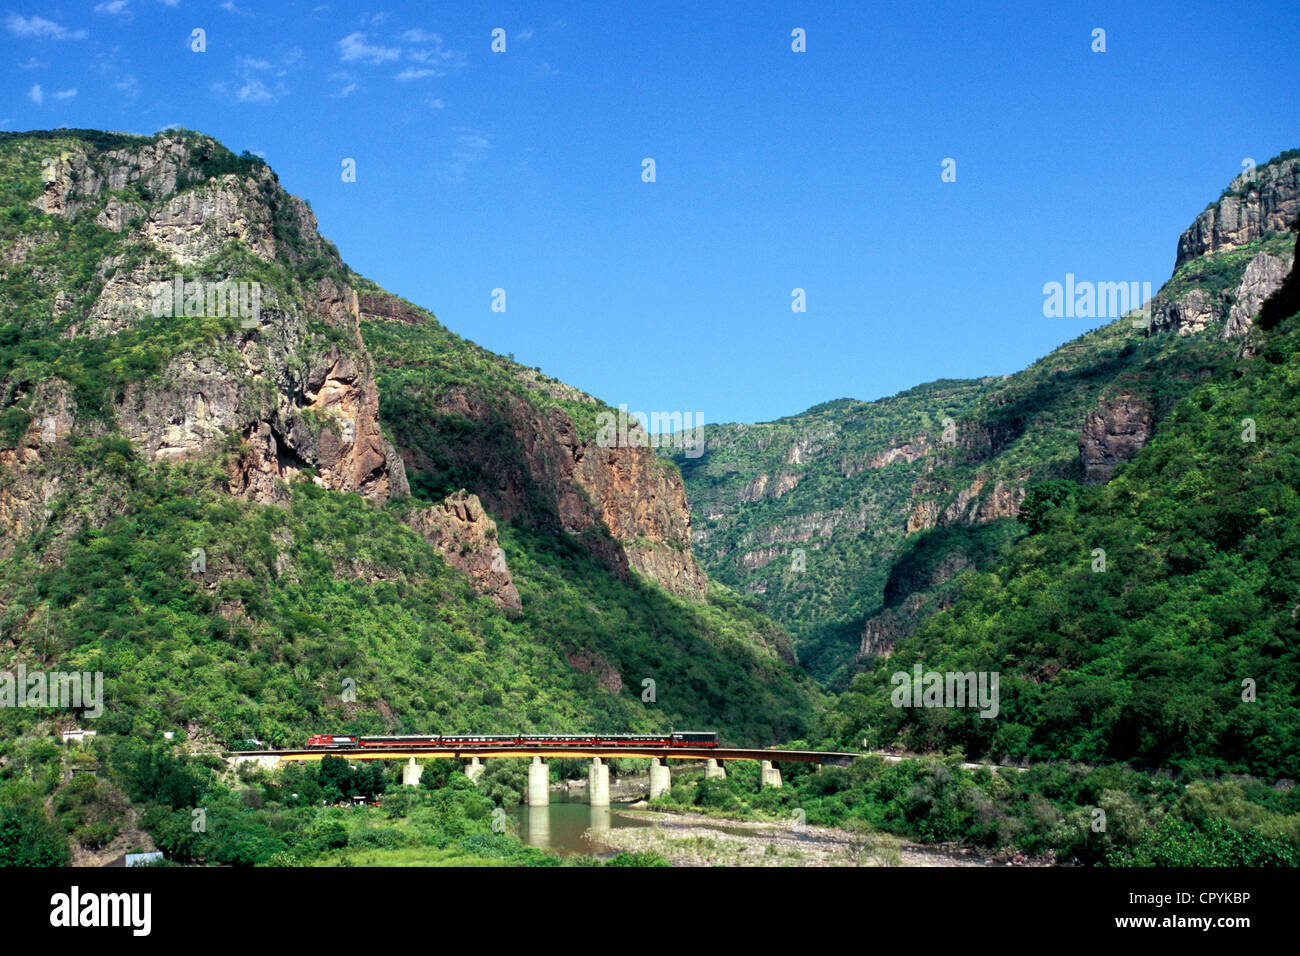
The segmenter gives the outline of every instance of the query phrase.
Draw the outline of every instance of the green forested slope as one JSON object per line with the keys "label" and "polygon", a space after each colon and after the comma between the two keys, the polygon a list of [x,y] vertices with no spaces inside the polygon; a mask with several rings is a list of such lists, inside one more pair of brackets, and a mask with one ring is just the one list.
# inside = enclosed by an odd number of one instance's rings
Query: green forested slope
{"label": "green forested slope", "polygon": [[[1300,316],[1292,314],[1266,333],[1254,358],[1233,360],[1179,403],[1152,442],[1105,486],[1064,488],[1029,510],[1032,527],[993,571],[966,575],[950,608],[932,617],[840,698],[827,727],[842,742],[898,743],[920,749],[960,746],[968,755],[1062,758],[1293,777],[1300,773],[1300,623],[1300,417]],[[895,708],[889,701],[889,675],[917,664],[936,671],[1000,671],[1002,710],[996,719],[982,719],[965,710]],[[1296,307],[1295,271],[1275,298]],[[1098,549],[1104,550],[1105,571],[1097,570]]]}
{"label": "green forested slope", "polygon": [[[2,515],[39,514],[31,525],[6,523],[0,554],[0,666],[103,671],[106,703],[100,733],[147,735],[183,727],[197,740],[223,745],[248,737],[284,747],[320,731],[395,732],[660,729],[683,724],[714,728],[735,742],[765,743],[797,736],[818,704],[818,691],[780,652],[789,641],[775,626],[719,587],[703,602],[676,597],[638,576],[616,576],[566,535],[501,521],[498,535],[525,608],[512,618],[473,591],[432,545],[402,523],[403,514],[460,487],[455,476],[412,473],[414,496],[378,502],[318,488],[308,466],[289,482],[284,504],[264,504],[230,495],[227,485],[242,442],[236,431],[210,453],[176,462],[147,460],[123,430],[121,416],[136,409],[121,396],[134,388],[144,403],[179,401],[175,363],[217,361],[229,376],[242,376],[250,354],[267,364],[266,377],[244,382],[250,395],[295,389],[308,361],[351,348],[363,373],[369,360],[347,328],[316,321],[293,325],[325,278],[369,293],[382,290],[348,270],[328,243],[305,231],[302,204],[284,194],[263,162],[234,155],[200,133],[137,137],[60,131],[0,138],[0,242],[11,254],[0,273],[0,491]],[[584,432],[594,424],[595,400],[457,338],[430,318],[422,327],[365,323],[380,352],[394,359],[378,379],[381,422],[417,429],[439,414],[431,404],[445,381],[480,382],[482,393],[499,397],[504,384],[537,408],[562,407]],[[248,177],[273,229],[274,256],[255,255],[238,239],[202,261],[179,265],[137,229],[165,198],[174,204],[221,176]],[[183,273],[188,278],[249,277],[277,296],[261,327],[248,332],[235,317],[126,315],[123,327],[87,333],[87,316],[107,287]],[[143,177],[122,189],[96,192],[95,178],[111,165],[103,151],[173,149],[179,135],[184,145],[176,189],[155,197]],[[57,216],[36,209],[48,157],[62,153],[78,162],[85,191],[69,193],[85,207]],[[68,434],[21,446],[47,386],[68,391]],[[0,716],[10,738],[44,718],[72,724],[76,713],[6,708]],[[136,210],[119,232],[103,225],[112,202]],[[32,487],[51,490],[39,513],[24,509]],[[467,444],[482,443],[487,425],[462,421]],[[206,552],[206,571],[190,573],[196,548]],[[283,349],[287,366],[276,367],[264,343]],[[656,682],[656,700],[642,702],[642,680]],[[355,681],[356,701],[343,699],[343,681]]]}
{"label": "green forested slope", "polygon": [[[1033,483],[1050,480],[1083,481],[1079,438],[1087,417],[1110,403],[1132,401],[1149,411],[1156,431],[1178,400],[1240,350],[1240,341],[1223,337],[1223,319],[1251,260],[1261,253],[1280,258],[1291,252],[1292,236],[1271,232],[1234,247],[1212,251],[1182,263],[1153,300],[1165,305],[1194,292],[1222,313],[1203,330],[1143,328],[1128,314],[1066,343],[1018,373],[976,380],[933,382],[869,404],[843,398],[770,423],[706,425],[707,451],[700,458],[672,455],[681,470],[691,505],[700,560],[712,576],[753,599],[792,634],[803,664],[822,681],[842,687],[852,674],[865,622],[899,604],[909,593],[886,594],[896,563],[913,550],[936,550],[935,535],[957,564],[979,566],[989,558],[989,538],[1013,539],[1018,496]],[[942,602],[947,581],[913,583],[917,607],[904,614],[903,631]],[[962,529],[988,522],[1007,525],[1001,532],[967,532]],[[795,549],[803,551],[805,572],[796,571]],[[1286,152],[1265,165],[1270,167],[1292,160]],[[944,419],[953,421],[945,438]]]}

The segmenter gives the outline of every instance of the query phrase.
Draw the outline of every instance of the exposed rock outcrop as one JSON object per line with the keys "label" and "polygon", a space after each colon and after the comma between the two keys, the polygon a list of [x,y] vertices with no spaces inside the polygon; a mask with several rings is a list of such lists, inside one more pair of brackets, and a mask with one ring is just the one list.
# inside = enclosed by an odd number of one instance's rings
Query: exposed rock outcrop
{"label": "exposed rock outcrop", "polygon": [[1269,233],[1287,231],[1300,213],[1300,158],[1293,157],[1278,163],[1260,166],[1239,175],[1230,184],[1228,193],[1200,214],[1179,239],[1175,269],[1190,259],[1224,249],[1236,248],[1262,238]]}
{"label": "exposed rock outcrop", "polygon": [[1125,394],[1112,401],[1103,402],[1085,418],[1079,439],[1080,457],[1083,481],[1088,484],[1100,484],[1109,480],[1116,467],[1133,459],[1151,437],[1154,427],[1154,417],[1148,404],[1140,398]]}
{"label": "exposed rock outcrop", "polygon": [[1201,333],[1212,324],[1222,320],[1223,313],[1221,301],[1203,289],[1196,288],[1176,298],[1155,297],[1151,310],[1151,319],[1147,335],[1172,331],[1181,337]]}
{"label": "exposed rock outcrop", "polygon": [[407,305],[395,296],[383,294],[365,293],[358,296],[359,313],[363,321],[388,321],[411,325],[421,325],[428,321],[425,314]]}
{"label": "exposed rock outcrop", "polygon": [[[179,460],[222,452],[228,439],[236,436],[244,447],[231,461],[230,489],[260,503],[284,500],[279,483],[310,467],[319,485],[380,500],[409,493],[401,460],[381,434],[374,366],[361,340],[356,293],[327,278],[303,286],[293,279],[288,288],[258,288],[257,311],[221,337],[196,336],[170,355],[160,375],[132,380],[111,400],[114,420],[147,460]],[[208,269],[206,283],[251,283],[243,275],[212,275],[212,267],[234,243],[272,266],[320,254],[343,268],[333,248],[319,237],[314,216],[304,202],[283,192],[268,166],[249,162],[243,171],[209,178],[193,161],[218,148],[211,141],[178,135],[97,154],[82,142],[48,159],[44,190],[32,204],[48,214],[72,219],[98,209],[96,224],[113,231],[134,230],[129,237],[144,254],[107,256],[97,265],[100,285],[91,307],[71,320],[66,337],[112,335],[127,330],[152,312],[157,287],[172,285],[187,266]],[[330,342],[311,331],[313,318],[346,331],[348,340]],[[73,311],[73,294],[60,289],[54,298],[56,319]],[[149,199],[136,201],[109,194],[132,189]],[[73,418],[67,426],[71,431],[93,426]],[[202,313],[211,313],[211,299],[200,294]],[[174,303],[175,311],[187,312],[188,304]]]}
{"label": "exposed rock outcrop", "polygon": [[496,523],[484,510],[477,495],[462,492],[448,497],[440,504],[412,511],[406,518],[407,523],[437,548],[448,564],[464,572],[477,592],[488,597],[498,606],[510,612],[519,612],[522,608],[521,598],[512,578],[503,549],[499,547]]}
{"label": "exposed rock outcrop", "polygon": [[[472,434],[453,445],[439,446],[438,453],[462,472],[479,476],[471,488],[494,514],[575,535],[614,573],[624,576],[634,570],[677,594],[699,598],[707,592],[707,578],[690,551],[690,516],[679,474],[659,461],[653,449],[640,444],[606,447],[580,437],[570,416],[558,406],[540,410],[513,393],[489,398],[474,395],[462,388],[450,388],[440,397],[438,412],[451,418],[479,423]],[[436,470],[439,466],[419,444],[409,441],[401,450],[409,465],[419,470]]]}
{"label": "exposed rock outcrop", "polygon": [[917,613],[923,602],[919,595],[903,605],[886,608],[866,620],[861,637],[858,653],[859,658],[888,658],[897,642],[912,633],[919,620]]}
{"label": "exposed rock outcrop", "polygon": [[42,452],[46,447],[59,445],[72,433],[76,420],[76,408],[67,385],[55,378],[38,384],[26,404],[31,418],[23,434],[13,448],[0,448],[0,530],[0,558],[7,557],[20,537],[45,525],[52,501],[64,489],[64,477],[57,472],[43,467]]}
{"label": "exposed rock outcrop", "polygon": [[1234,296],[1235,300],[1230,310],[1222,333],[1224,338],[1236,338],[1247,334],[1253,319],[1258,313],[1264,301],[1280,287],[1292,268],[1294,256],[1282,258],[1261,252],[1249,262]]}
{"label": "exposed rock outcrop", "polygon": [[987,475],[977,475],[971,483],[958,489],[946,503],[941,477],[931,473],[919,478],[913,489],[914,504],[906,519],[904,530],[907,535],[938,526],[982,523],[1003,518],[1016,517],[1025,495],[1025,475],[1014,481],[998,479],[986,490],[989,479]]}
{"label": "exposed rock outcrop", "polygon": [[765,473],[759,475],[746,487],[741,496],[742,502],[751,503],[767,498],[779,498],[783,495],[797,486],[802,478],[802,474],[781,471],[773,475]]}
{"label": "exposed rock outcrop", "polygon": [[566,655],[567,662],[577,670],[592,676],[601,687],[611,693],[617,694],[622,690],[624,683],[620,674],[601,654],[593,651],[575,651]]}

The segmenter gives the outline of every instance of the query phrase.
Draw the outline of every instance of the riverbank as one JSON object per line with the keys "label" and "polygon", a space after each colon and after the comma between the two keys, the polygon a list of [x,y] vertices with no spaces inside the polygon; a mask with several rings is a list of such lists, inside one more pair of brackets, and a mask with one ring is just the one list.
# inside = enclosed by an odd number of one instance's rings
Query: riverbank
{"label": "riverbank", "polygon": [[727,819],[696,814],[627,808],[619,814],[645,822],[645,826],[588,831],[589,839],[613,852],[650,852],[658,854],[675,866],[946,866],[973,867],[996,866],[1046,866],[1052,864],[1018,855],[989,855],[955,845],[925,845],[884,834],[843,829]]}

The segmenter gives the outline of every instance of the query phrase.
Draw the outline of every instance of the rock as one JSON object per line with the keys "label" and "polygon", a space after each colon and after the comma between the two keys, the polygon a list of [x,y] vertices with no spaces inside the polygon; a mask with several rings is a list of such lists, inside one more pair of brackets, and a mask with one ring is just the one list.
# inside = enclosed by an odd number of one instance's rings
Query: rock
{"label": "rock", "polygon": [[1222,334],[1226,340],[1246,335],[1253,319],[1258,313],[1263,302],[1282,285],[1293,264],[1293,257],[1279,258],[1260,251],[1248,264],[1234,296],[1235,300],[1229,312]]}
{"label": "rock", "polygon": [[1173,331],[1181,337],[1201,332],[1222,318],[1222,308],[1215,298],[1202,289],[1196,288],[1173,300],[1161,296],[1154,297],[1151,313],[1151,321],[1146,334],[1150,336],[1162,332]]}
{"label": "rock", "polygon": [[[147,460],[181,460],[223,453],[230,438],[241,443],[228,465],[231,492],[266,504],[286,499],[281,483],[312,467],[319,485],[381,501],[410,494],[402,461],[382,434],[373,364],[361,338],[356,291],[323,277],[314,285],[261,289],[260,314],[219,336],[193,336],[156,376],[140,377],[112,398],[114,419]],[[51,159],[44,191],[32,204],[48,214],[72,218],[97,208],[96,224],[116,232],[135,227],[130,240],[150,244],[154,251],[143,259],[107,257],[98,264],[99,292],[91,308],[71,319],[66,335],[109,336],[130,328],[152,312],[154,283],[171,283],[184,266],[206,263],[234,241],[268,262],[291,262],[322,254],[342,269],[336,250],[317,235],[315,218],[304,202],[283,192],[268,166],[254,164],[241,174],[230,173],[210,179],[190,158],[210,140],[165,136],[156,141],[99,153],[80,142]],[[0,503],[0,525],[28,527],[42,513],[12,498],[8,511]],[[329,343],[311,330],[314,319],[347,331],[345,339]],[[22,262],[37,242],[20,237],[5,250],[8,261]],[[74,295],[58,289],[52,311],[60,319],[76,308]],[[144,205],[109,193],[139,189],[151,200]],[[19,446],[9,454],[13,467],[40,450]],[[204,282],[251,281],[240,275],[206,275]],[[276,239],[276,222],[295,237],[292,245]]]}
{"label": "rock", "polygon": [[150,212],[140,231],[143,238],[164,250],[182,266],[197,264],[219,253],[230,241],[241,241],[252,253],[269,262],[274,261],[276,250],[271,213],[258,187],[258,180],[251,177],[247,182],[231,173],[207,184],[181,193]]}
{"label": "rock", "polygon": [[1279,163],[1260,166],[1235,178],[1229,186],[1229,193],[1201,213],[1179,240],[1175,270],[1188,260],[1216,251],[1235,248],[1262,238],[1271,232],[1287,232],[1300,214],[1300,158],[1292,158]]}
{"label": "rock", "polygon": [[[943,527],[964,524],[978,524],[1017,515],[1025,494],[1024,481],[1018,480],[1013,482],[999,479],[986,491],[989,476],[980,474],[970,484],[950,493],[934,477],[923,476],[914,484],[913,492],[915,503],[906,521],[904,531],[908,535],[937,526]],[[947,504],[943,504],[945,494],[953,494]]]}
{"label": "rock", "polygon": [[385,294],[373,294],[367,293],[358,296],[360,314],[363,321],[387,321],[410,325],[419,325],[428,323],[428,318],[425,313],[406,304],[396,297]]}
{"label": "rock", "polygon": [[49,379],[35,386],[26,405],[32,417],[24,433],[13,448],[0,448],[0,527],[5,530],[0,536],[0,558],[8,557],[16,543],[25,535],[44,526],[49,514],[49,506],[65,487],[65,476],[44,466],[46,449],[61,444],[76,428],[76,407],[67,384],[57,379]]}
{"label": "rock", "polygon": [[[518,395],[506,394],[487,399],[458,387],[449,389],[439,398],[438,413],[480,423],[482,427],[437,450],[460,474],[478,476],[468,489],[479,496],[487,509],[504,520],[520,519],[533,526],[572,534],[613,573],[625,578],[636,572],[678,595],[699,599],[707,593],[707,578],[690,551],[691,521],[680,475],[660,462],[654,449],[639,445],[601,447],[593,441],[580,439],[569,415],[557,406],[541,411]],[[439,467],[416,442],[407,442],[401,452],[411,467],[432,472]]]}
{"label": "rock", "polygon": [[1131,395],[1123,395],[1112,401],[1102,403],[1085,419],[1079,439],[1080,456],[1083,481],[1088,484],[1099,484],[1108,481],[1117,465],[1131,460],[1150,438],[1154,427],[1154,418],[1146,401]]}
{"label": "rock", "polygon": [[462,492],[447,497],[441,504],[409,512],[406,523],[437,548],[449,565],[465,573],[478,593],[487,596],[498,606],[510,612],[522,611],[522,602],[507,564],[504,551],[499,547],[496,523],[484,510],[478,496]]}
{"label": "rock", "polygon": [[611,693],[618,693],[624,686],[621,676],[614,667],[597,652],[573,652],[566,655],[566,659],[570,666],[582,672],[593,676],[600,686]]}

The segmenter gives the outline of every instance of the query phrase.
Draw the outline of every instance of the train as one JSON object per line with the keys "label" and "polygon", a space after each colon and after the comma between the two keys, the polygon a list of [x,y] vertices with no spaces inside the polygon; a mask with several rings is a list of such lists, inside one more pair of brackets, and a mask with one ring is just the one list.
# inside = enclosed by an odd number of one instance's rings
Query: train
{"label": "train", "polygon": [[474,735],[433,735],[361,736],[342,734],[316,734],[307,739],[305,747],[312,749],[347,750],[406,749],[416,748],[427,749],[451,748],[461,750],[479,748],[515,747],[537,749],[600,747],[654,748],[692,747],[717,748],[718,733],[702,731],[674,731],[666,734],[633,735],[556,734]]}

